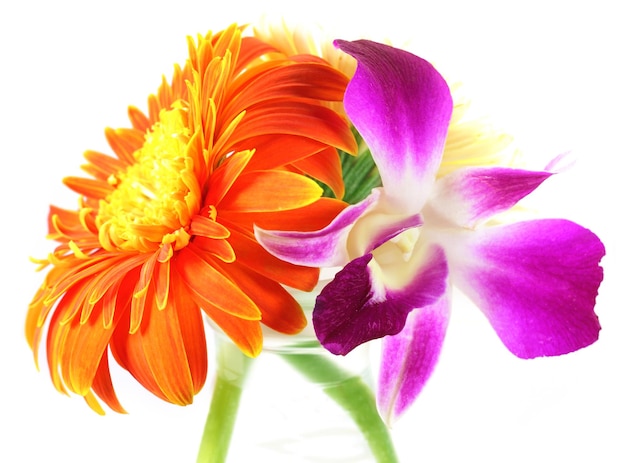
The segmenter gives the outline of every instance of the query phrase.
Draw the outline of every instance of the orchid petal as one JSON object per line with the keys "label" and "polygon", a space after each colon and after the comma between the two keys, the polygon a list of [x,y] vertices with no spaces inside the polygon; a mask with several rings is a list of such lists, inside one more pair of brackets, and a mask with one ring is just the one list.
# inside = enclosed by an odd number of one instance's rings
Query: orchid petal
{"label": "orchid petal", "polygon": [[449,246],[444,243],[454,283],[471,298],[484,313],[507,348],[518,357],[525,358],[560,355],[577,350],[595,342],[599,336],[600,325],[594,311],[595,299],[604,273],[599,263],[605,252],[603,244],[592,232],[570,221],[557,219],[520,222],[505,226],[493,227],[474,232],[459,233]]}
{"label": "orchid petal", "polygon": [[389,426],[414,402],[432,373],[438,360],[447,328],[450,314],[450,299],[448,291],[444,296],[431,305],[412,311],[407,318],[406,324],[401,332],[393,336],[388,336],[383,339],[381,365],[379,378],[377,399],[379,412]]}
{"label": "orchid petal", "polygon": [[495,214],[509,209],[534,190],[554,173],[543,171],[532,171],[508,168],[495,167],[493,168],[462,168],[452,172],[439,180],[436,184],[431,198],[428,204],[429,210],[436,211],[437,217],[458,226],[472,228],[480,221],[489,218]]}
{"label": "orchid petal", "polygon": [[373,255],[369,254],[355,259],[338,272],[334,279],[323,289],[317,299],[312,319],[316,334],[322,345],[332,353],[344,355],[362,343],[387,335],[397,334],[403,329],[407,316],[412,310],[432,304],[444,293],[447,279],[447,264],[442,250],[439,246],[434,245],[423,248],[418,267],[409,280],[399,287],[386,286],[376,264],[370,265]]}
{"label": "orchid petal", "polygon": [[401,216],[380,212],[377,207],[374,211],[366,216],[354,227],[349,239],[348,244],[349,252],[356,253],[363,255],[381,246],[406,231],[420,226],[424,223],[420,214],[414,214],[406,216]]}
{"label": "orchid petal", "polygon": [[376,189],[362,201],[346,208],[326,227],[318,231],[308,232],[290,232],[265,230],[255,226],[255,235],[257,240],[268,252],[281,259],[294,264],[316,267],[328,267],[341,266],[350,261],[347,252],[347,239],[354,223],[375,205],[380,195],[380,190]]}
{"label": "orchid petal", "polygon": [[350,42],[338,40],[334,42],[338,48],[356,58],[358,62],[356,73],[348,85],[344,100],[346,112],[370,149],[379,171],[386,193],[397,205],[399,213],[418,213],[426,201],[439,167],[453,105],[449,89],[444,79],[428,62],[410,53],[381,44],[365,40]]}

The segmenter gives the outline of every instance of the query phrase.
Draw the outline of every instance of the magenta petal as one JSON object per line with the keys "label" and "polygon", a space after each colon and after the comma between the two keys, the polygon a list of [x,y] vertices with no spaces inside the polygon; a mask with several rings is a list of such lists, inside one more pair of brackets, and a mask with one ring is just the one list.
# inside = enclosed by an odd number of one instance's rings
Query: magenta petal
{"label": "magenta petal", "polygon": [[530,221],[490,228],[464,235],[470,237],[457,245],[463,248],[458,252],[450,252],[452,247],[445,245],[454,283],[469,296],[486,315],[500,338],[510,351],[522,358],[559,355],[571,352],[597,341],[600,327],[594,308],[598,288],[603,278],[603,271],[599,263],[605,252],[602,242],[590,231],[568,220],[551,219]]}
{"label": "magenta petal", "polygon": [[412,311],[407,318],[406,324],[401,332],[393,336],[388,336],[383,339],[381,366],[378,383],[378,409],[385,422],[390,426],[414,402],[434,370],[440,354],[448,324],[450,312],[450,300],[448,292],[434,304]]}
{"label": "magenta petal", "polygon": [[447,276],[447,265],[442,249],[438,246],[431,246],[426,253],[423,263],[406,286],[398,289],[381,288],[382,282],[378,281],[368,264],[372,259],[372,253],[354,260],[344,267],[322,291],[317,299],[312,319],[316,334],[322,345],[332,353],[344,355],[362,343],[388,335],[396,334],[403,329],[407,316],[413,309],[432,304],[445,292]]}
{"label": "magenta petal", "polygon": [[255,226],[255,235],[257,240],[268,252],[281,259],[294,264],[315,267],[331,267],[345,265],[349,260],[346,241],[353,225],[358,219],[375,205],[380,195],[381,189],[374,189],[367,198],[356,204],[347,207],[326,227],[318,231],[306,232],[268,231]]}
{"label": "magenta petal", "polygon": [[436,184],[432,197],[429,201],[429,207],[437,211],[439,216],[454,224],[464,227],[473,227],[477,222],[488,218],[497,213],[507,210],[533,191],[554,173],[543,171],[535,171],[498,167],[492,168],[461,168],[440,179]]}
{"label": "magenta petal", "polygon": [[439,167],[452,109],[452,100],[448,86],[440,74],[426,61],[405,51],[381,44],[365,40],[350,42],[339,40],[334,42],[338,48],[356,58],[358,63],[356,72],[347,88],[344,101],[347,114],[369,147],[380,173],[383,185],[388,196],[402,208],[399,212],[419,212],[425,202]]}

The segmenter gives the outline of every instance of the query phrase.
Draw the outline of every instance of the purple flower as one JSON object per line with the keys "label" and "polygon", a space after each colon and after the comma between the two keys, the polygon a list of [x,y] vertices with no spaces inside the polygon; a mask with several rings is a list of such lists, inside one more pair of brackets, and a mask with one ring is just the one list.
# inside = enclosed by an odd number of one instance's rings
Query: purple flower
{"label": "purple flower", "polygon": [[584,347],[597,340],[600,326],[593,307],[603,273],[599,263],[604,253],[604,245],[592,232],[570,221],[559,219],[535,220],[497,226],[488,222],[498,213],[508,210],[555,172],[496,167],[463,167],[437,179],[453,103],[446,82],[429,63],[407,52],[370,41],[336,42],[336,46],[357,59],[357,70],[346,91],[344,103],[348,116],[369,146],[384,184],[363,201],[347,208],[326,228],[313,232],[279,232],[256,229],[257,240],[272,253],[289,262],[320,267],[343,266],[317,298],[312,321],[320,342],[334,354],[345,354],[364,342],[383,337],[383,352],[378,394],[379,410],[389,423],[405,411],[422,389],[437,362],[448,323],[452,285],[458,287],[481,309],[507,348],[520,358],[561,355]]}

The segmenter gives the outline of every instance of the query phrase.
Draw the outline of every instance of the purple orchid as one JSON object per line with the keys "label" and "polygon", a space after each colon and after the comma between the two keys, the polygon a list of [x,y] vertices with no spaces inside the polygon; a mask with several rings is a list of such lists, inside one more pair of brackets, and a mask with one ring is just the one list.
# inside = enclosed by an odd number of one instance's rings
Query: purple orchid
{"label": "purple orchid", "polygon": [[347,89],[344,102],[348,116],[370,148],[384,186],[373,190],[366,199],[345,209],[327,228],[313,232],[285,232],[256,229],[257,240],[274,255],[293,263],[319,267],[343,266],[317,298],[312,320],[320,342],[332,353],[345,354],[368,340],[384,337],[377,403],[382,416],[390,423],[406,410],[423,388],[439,357],[448,322],[452,285],[458,287],[481,309],[507,348],[521,359],[569,353],[597,341],[600,327],[593,305],[604,273],[599,265],[605,246],[592,232],[572,222],[559,219],[534,220],[504,225],[491,225],[486,222],[496,214],[508,210],[555,172],[496,167],[465,167],[437,179],[452,108],[451,94],[444,79],[429,63],[405,51],[369,41],[336,41],[336,47],[358,59],[357,70]]}

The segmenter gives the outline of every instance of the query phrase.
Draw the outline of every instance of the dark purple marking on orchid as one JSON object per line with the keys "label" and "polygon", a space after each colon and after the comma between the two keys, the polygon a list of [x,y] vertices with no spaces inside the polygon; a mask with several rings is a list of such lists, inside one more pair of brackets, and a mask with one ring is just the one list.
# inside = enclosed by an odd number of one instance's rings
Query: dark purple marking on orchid
{"label": "dark purple marking on orchid", "polygon": [[401,331],[405,324],[407,316],[412,310],[434,303],[445,292],[447,277],[447,265],[443,251],[439,246],[432,246],[424,259],[424,263],[405,287],[398,289],[383,288],[380,281],[377,286],[372,283],[375,277],[368,265],[373,257],[371,253],[355,259],[345,266],[323,290],[317,298],[312,320],[318,338],[323,346],[332,353],[344,355],[362,343],[388,335],[396,334]]}

